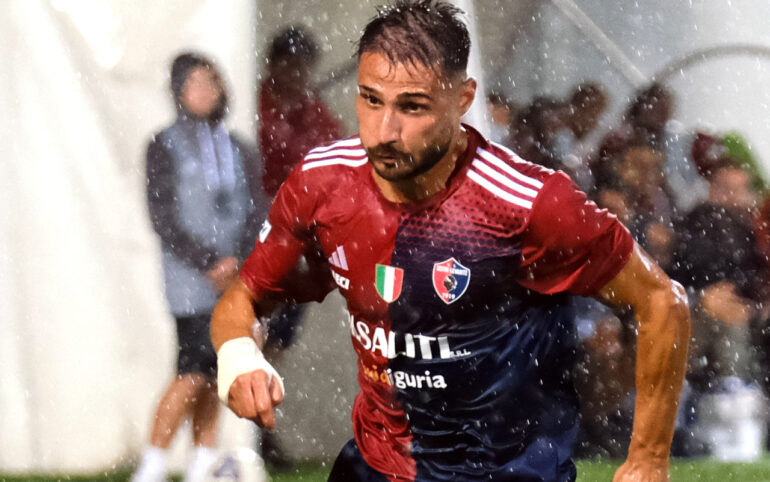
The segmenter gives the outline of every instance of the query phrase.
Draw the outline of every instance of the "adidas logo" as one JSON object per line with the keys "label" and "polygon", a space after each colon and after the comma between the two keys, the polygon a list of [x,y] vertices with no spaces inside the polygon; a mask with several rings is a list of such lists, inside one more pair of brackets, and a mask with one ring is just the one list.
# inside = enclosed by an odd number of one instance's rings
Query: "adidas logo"
{"label": "adidas logo", "polygon": [[336,250],[332,254],[328,259],[329,263],[333,266],[339,269],[347,271],[348,270],[348,266],[345,255],[344,250],[342,246],[337,246]]}

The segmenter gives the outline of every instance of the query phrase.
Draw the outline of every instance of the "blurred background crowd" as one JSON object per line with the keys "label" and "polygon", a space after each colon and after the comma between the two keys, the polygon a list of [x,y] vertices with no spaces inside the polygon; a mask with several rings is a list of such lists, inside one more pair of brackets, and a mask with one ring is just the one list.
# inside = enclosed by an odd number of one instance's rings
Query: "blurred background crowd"
{"label": "blurred background crowd", "polygon": [[[770,199],[763,169],[739,129],[721,133],[696,129],[671,132],[677,98],[661,84],[653,83],[636,94],[615,126],[597,140],[590,140],[607,103],[607,94],[600,84],[579,84],[566,99],[539,97],[521,108],[496,94],[489,95],[489,105],[501,127],[499,141],[510,146],[527,160],[569,173],[595,203],[616,215],[665,271],[687,289],[694,323],[690,360],[674,452],[678,456],[722,455],[720,444],[757,450],[764,442],[764,395],[770,387],[768,357],[770,353],[768,297],[770,278],[767,231],[770,224]],[[635,322],[632,313],[613,313],[594,300],[578,300],[580,316],[581,362],[576,374],[583,403],[583,437],[578,451],[585,456],[623,457],[632,428]],[[735,414],[740,413],[755,426],[752,433],[740,434]],[[729,426],[724,435],[734,438],[717,442],[721,424]],[[713,406],[719,396],[725,402],[726,410]]]}
{"label": "blurred background crowd", "polygon": [[[68,0],[10,1],[0,23],[3,33],[0,103],[10,114],[1,119],[4,213],[0,222],[0,297],[6,309],[1,317],[0,366],[6,375],[0,393],[0,471],[94,470],[135,461],[149,438],[151,417],[174,362],[173,301],[163,296],[162,269],[165,241],[158,197],[147,206],[147,147],[156,132],[184,113],[169,98],[171,62],[181,51],[192,51],[217,64],[217,86],[229,102],[202,129],[186,126],[204,163],[211,161],[218,192],[210,199],[215,212],[229,212],[229,189],[244,198],[242,235],[252,237],[280,183],[308,148],[336,137],[355,134],[353,41],[378,2],[321,1],[305,2],[232,1],[106,2]],[[604,0],[486,1],[454,1],[467,12],[475,42],[470,74],[479,80],[478,98],[467,121],[526,160],[568,173],[590,199],[617,216],[668,274],[687,288],[693,320],[690,360],[673,449],[675,456],[750,460],[767,449],[767,400],[770,389],[770,189],[767,176],[770,154],[770,35],[765,27],[770,8],[763,0],[716,2],[645,0],[627,6]],[[266,459],[333,456],[349,437],[350,406],[357,387],[342,300],[332,295],[321,306],[290,303],[274,315],[285,329],[271,334],[276,342],[270,354],[288,381],[282,429],[261,446]],[[582,404],[583,426],[577,454],[623,458],[630,435],[634,393],[634,322],[632,313],[614,312],[593,300],[577,298],[579,351],[575,377]],[[189,264],[216,286],[234,277],[244,252],[223,253],[192,245]],[[257,447],[253,426],[224,416],[219,438],[224,447]],[[174,448],[179,467],[191,439],[179,437]],[[236,186],[233,175],[248,181]]]}

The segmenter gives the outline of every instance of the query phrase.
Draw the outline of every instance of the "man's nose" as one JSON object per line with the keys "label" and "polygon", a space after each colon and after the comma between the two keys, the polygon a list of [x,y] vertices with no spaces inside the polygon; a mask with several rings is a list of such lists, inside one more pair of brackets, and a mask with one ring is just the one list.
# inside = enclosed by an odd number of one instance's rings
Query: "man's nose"
{"label": "man's nose", "polygon": [[380,118],[379,135],[379,144],[386,144],[398,141],[400,136],[401,128],[399,117],[392,109],[385,109],[381,119]]}

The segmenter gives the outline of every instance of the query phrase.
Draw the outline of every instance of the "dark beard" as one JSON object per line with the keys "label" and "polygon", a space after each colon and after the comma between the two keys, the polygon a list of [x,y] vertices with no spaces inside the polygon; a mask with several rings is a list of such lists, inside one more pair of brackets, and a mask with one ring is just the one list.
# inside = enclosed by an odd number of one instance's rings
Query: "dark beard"
{"label": "dark beard", "polygon": [[[381,144],[366,150],[369,161],[376,173],[385,180],[392,182],[407,180],[428,172],[432,168],[446,155],[450,147],[451,141],[447,141],[446,144],[430,146],[418,152],[413,155],[400,151],[389,144]],[[397,165],[393,168],[387,169],[380,168],[374,161],[378,161],[385,158],[393,159]]]}

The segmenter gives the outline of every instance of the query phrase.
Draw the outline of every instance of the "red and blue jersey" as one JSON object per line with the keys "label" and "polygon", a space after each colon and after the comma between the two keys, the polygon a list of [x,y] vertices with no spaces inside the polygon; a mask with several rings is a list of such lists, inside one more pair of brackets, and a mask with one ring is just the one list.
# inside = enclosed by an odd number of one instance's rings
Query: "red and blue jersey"
{"label": "red and blue jersey", "polygon": [[576,338],[569,295],[594,295],[618,274],[630,256],[634,241],[617,219],[588,200],[565,175],[525,162],[507,148],[489,142],[467,125],[469,143],[443,191],[423,203],[398,204],[386,200],[377,186],[358,136],[312,150],[281,187],[253,251],[242,269],[241,278],[258,297],[283,294],[283,280],[310,245],[319,244],[337,287],[347,302],[351,340],[358,357],[358,377],[361,389],[353,408],[354,437],[367,464],[394,480],[530,480],[569,480],[575,472],[569,455],[577,432],[577,403],[570,378]]}

